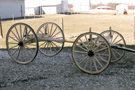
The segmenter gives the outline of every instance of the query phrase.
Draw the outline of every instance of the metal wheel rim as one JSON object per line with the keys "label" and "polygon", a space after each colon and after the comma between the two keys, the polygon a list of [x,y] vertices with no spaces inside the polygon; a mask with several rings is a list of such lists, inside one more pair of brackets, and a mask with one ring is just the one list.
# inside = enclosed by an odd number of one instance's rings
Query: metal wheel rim
{"label": "metal wheel rim", "polygon": [[[64,34],[61,28],[55,23],[51,22],[47,22],[47,23],[42,24],[38,29],[36,34],[43,34],[43,37],[47,36],[47,35],[52,38],[55,38],[60,39],[64,42],[59,42],[51,41],[47,42],[49,41],[42,41],[44,42],[39,44],[39,48],[40,52],[46,56],[54,56],[61,52],[62,48],[63,50],[64,44],[65,39]],[[44,34],[47,33],[46,35]]]}
{"label": "metal wheel rim", "polygon": [[[96,74],[100,73],[105,70],[108,66],[111,59],[111,52],[110,47],[107,41],[100,35],[96,33],[90,32],[82,34],[79,36],[78,36],[73,45],[72,50],[72,56],[74,61],[78,68],[87,73],[92,74]],[[97,38],[95,42],[92,40],[94,39],[93,36],[97,36],[98,40]],[[88,54],[90,51],[93,51],[95,55],[92,56],[92,53]],[[98,38],[99,40],[99,37],[102,41],[103,42],[99,42]],[[76,48],[78,47],[79,50],[83,50],[82,51],[78,51]],[[82,45],[80,44],[78,44],[81,42],[82,43],[83,47],[79,45]],[[87,41],[90,39],[91,37],[91,41]],[[78,54],[76,53],[82,53],[80,54],[76,55]],[[100,56],[103,55],[104,55],[105,53],[105,56]],[[80,40],[82,39],[85,41]],[[97,49],[100,48],[99,50]],[[99,43],[99,47],[98,45]],[[100,45],[101,43],[101,47]],[[103,47],[102,45],[103,43]],[[105,43],[105,47],[104,45]],[[106,57],[106,61],[105,59]],[[84,42],[86,43],[83,43]]]}
{"label": "metal wheel rim", "polygon": [[[121,44],[123,48],[124,46],[125,48],[126,44],[124,37],[118,32],[113,30],[108,30],[104,31],[100,34],[104,37],[106,36],[104,35],[108,33],[109,34],[111,32],[113,36],[112,40],[111,38],[110,40],[106,39],[110,44],[114,44],[116,42],[121,43],[123,44]],[[125,54],[125,52],[126,51],[122,50],[111,48],[112,56],[111,62],[116,62],[120,60]],[[122,40],[119,42],[117,41]],[[118,36],[117,37],[117,35],[118,35]]]}
{"label": "metal wheel rim", "polygon": [[[13,60],[20,64],[27,64],[33,61],[35,58],[38,52],[38,40],[34,31],[30,26],[24,23],[15,23],[17,24],[12,25],[9,30],[6,37],[6,43],[7,49],[9,54]],[[25,38],[29,35],[31,35],[35,38],[33,39],[31,39],[34,40],[34,43],[28,43],[26,42],[30,41],[32,40],[27,38]]]}

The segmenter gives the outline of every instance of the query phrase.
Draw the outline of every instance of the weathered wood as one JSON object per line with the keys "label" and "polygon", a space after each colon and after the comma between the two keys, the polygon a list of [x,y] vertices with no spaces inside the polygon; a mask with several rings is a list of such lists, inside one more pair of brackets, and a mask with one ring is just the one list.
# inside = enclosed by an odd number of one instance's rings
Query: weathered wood
{"label": "weathered wood", "polygon": [[0,38],[3,38],[3,32],[2,28],[1,17],[0,18]]}

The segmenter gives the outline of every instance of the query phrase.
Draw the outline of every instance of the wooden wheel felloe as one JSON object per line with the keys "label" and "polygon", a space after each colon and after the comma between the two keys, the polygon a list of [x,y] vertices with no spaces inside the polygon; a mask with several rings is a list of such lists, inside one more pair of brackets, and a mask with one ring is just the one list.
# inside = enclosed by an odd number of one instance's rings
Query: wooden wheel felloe
{"label": "wooden wheel felloe", "polygon": [[27,64],[33,61],[37,54],[38,50],[38,40],[35,33],[34,34],[34,30],[28,25],[23,23],[17,23],[13,25],[12,25],[9,30],[6,37],[6,44],[8,52],[12,59],[16,61],[18,63],[23,64]]}
{"label": "wooden wheel felloe", "polygon": [[40,36],[38,37],[39,43],[39,49],[41,52],[42,53],[47,56],[54,56],[58,54],[63,48],[65,39],[64,36],[64,34],[62,30],[57,24],[50,22],[46,23],[45,23],[41,25],[37,31],[37,36]]}
{"label": "wooden wheel felloe", "polygon": [[101,72],[106,69],[109,64],[109,63],[111,59],[111,52],[110,47],[108,43],[104,37],[96,33],[90,32],[82,34],[79,36],[78,36],[73,45],[72,49],[72,53],[73,59],[78,68],[87,73],[93,74],[97,74]]}
{"label": "wooden wheel felloe", "polygon": [[[101,35],[106,38],[106,39],[110,45],[116,45],[121,47],[125,47],[126,45],[124,38],[121,34],[115,31],[111,30],[109,30],[102,32]],[[119,60],[124,56],[125,52],[126,51],[118,49],[114,48],[111,48],[112,55],[111,62],[115,62]]]}

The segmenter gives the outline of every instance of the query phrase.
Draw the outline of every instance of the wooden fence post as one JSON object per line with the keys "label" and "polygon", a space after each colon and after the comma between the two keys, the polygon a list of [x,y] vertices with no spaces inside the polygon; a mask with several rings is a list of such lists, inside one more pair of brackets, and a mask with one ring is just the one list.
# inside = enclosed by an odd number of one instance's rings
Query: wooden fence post
{"label": "wooden fence post", "polygon": [[0,15],[0,38],[3,38],[3,33],[2,28],[1,17]]}
{"label": "wooden fence post", "polygon": [[64,21],[62,17],[61,21],[62,29],[64,33]]}

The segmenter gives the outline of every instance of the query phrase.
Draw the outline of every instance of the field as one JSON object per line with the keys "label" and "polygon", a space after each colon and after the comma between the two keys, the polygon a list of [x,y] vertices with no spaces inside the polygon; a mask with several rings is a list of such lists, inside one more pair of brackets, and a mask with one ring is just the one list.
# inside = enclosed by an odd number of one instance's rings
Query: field
{"label": "field", "polygon": [[[85,32],[88,32],[90,27],[91,27],[93,32],[101,33],[102,32],[105,30],[108,30],[111,25],[112,29],[117,31],[123,35],[126,41],[127,45],[133,45],[135,43],[134,34],[134,16],[132,15],[105,15],[97,14],[99,15],[85,14],[79,14],[77,15],[45,15],[41,18],[29,19],[25,19],[12,21],[3,21],[2,24],[3,31],[4,37],[5,38],[1,39],[0,40],[1,41],[0,48],[4,48],[6,47],[5,40],[7,32],[12,25],[16,23],[21,22],[29,24],[35,31],[36,32],[40,25],[46,22],[54,22],[61,26],[62,17],[64,21],[64,30],[65,38],[68,39],[72,39],[68,37],[72,37],[77,36]],[[71,44],[67,44],[66,42],[66,46],[71,46]],[[74,42],[75,39],[76,38],[72,38]]]}

